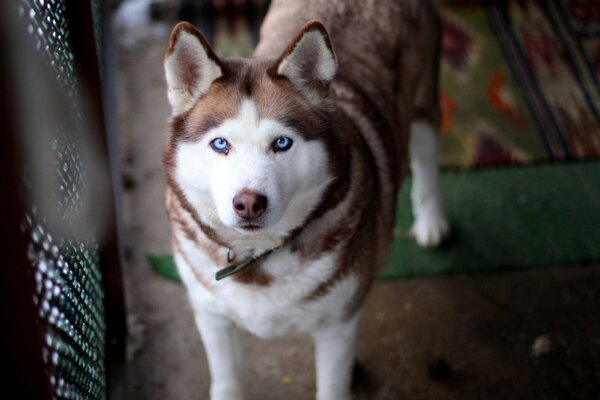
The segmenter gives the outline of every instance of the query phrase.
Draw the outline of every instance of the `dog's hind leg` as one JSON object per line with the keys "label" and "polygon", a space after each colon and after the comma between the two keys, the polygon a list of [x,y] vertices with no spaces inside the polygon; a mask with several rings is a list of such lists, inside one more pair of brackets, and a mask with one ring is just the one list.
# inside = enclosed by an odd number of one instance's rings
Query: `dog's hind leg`
{"label": "dog's hind leg", "polygon": [[405,72],[414,77],[415,82],[409,141],[410,164],[413,180],[411,195],[413,215],[415,220],[410,233],[422,247],[433,247],[439,245],[448,233],[449,229],[443,206],[440,184],[438,152],[439,144],[439,134],[438,130],[440,111],[438,87],[441,34],[441,26],[440,21],[436,14],[432,12],[425,13],[420,21],[423,43],[417,43],[407,52],[409,65],[405,65]]}
{"label": "dog's hind leg", "polygon": [[228,319],[218,315],[200,310],[195,310],[196,323],[200,332],[207,358],[211,377],[210,400],[243,400],[242,380],[243,360],[239,329]]}
{"label": "dog's hind leg", "polygon": [[424,247],[433,247],[438,245],[447,234],[449,230],[443,207],[440,185],[440,180],[438,162],[438,153],[439,141],[438,134],[432,124],[421,121],[413,121],[410,127],[409,149],[410,153],[410,166],[413,176],[411,195],[412,209],[415,220],[410,233],[416,240],[418,244]]}

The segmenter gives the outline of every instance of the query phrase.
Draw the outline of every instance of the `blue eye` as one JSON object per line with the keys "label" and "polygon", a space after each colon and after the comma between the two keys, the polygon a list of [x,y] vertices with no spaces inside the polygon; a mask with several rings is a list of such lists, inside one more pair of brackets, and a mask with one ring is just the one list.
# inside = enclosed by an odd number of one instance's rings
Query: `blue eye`
{"label": "blue eye", "polygon": [[279,137],[274,141],[272,146],[274,151],[278,152],[281,151],[286,151],[290,149],[293,143],[292,139],[289,138],[284,136],[280,136],[282,137]]}
{"label": "blue eye", "polygon": [[215,152],[227,154],[231,146],[230,145],[228,141],[223,138],[219,137],[217,137],[210,142],[211,147]]}

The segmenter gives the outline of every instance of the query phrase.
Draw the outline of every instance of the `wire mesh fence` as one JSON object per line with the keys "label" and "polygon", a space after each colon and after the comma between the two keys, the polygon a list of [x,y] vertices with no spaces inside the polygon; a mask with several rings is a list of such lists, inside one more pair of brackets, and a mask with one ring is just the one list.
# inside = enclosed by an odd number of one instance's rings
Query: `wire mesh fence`
{"label": "wire mesh fence", "polygon": [[[124,340],[124,321],[115,226],[114,200],[101,87],[104,54],[102,4],[100,0],[21,0],[10,5],[3,3],[0,33],[3,47],[12,56],[2,64],[2,108],[5,133],[12,137],[3,151],[11,156],[4,159],[3,177],[3,203],[20,205],[8,221],[19,221],[18,226],[9,223],[3,226],[3,235],[10,236],[16,245],[6,249],[10,261],[10,272],[21,285],[8,286],[6,293],[29,297],[29,302],[19,303],[20,308],[2,317],[8,325],[34,327],[34,335],[8,338],[16,348],[28,346],[20,360],[3,359],[7,366],[14,363],[12,387],[20,387],[19,394],[28,398],[27,393],[36,393],[35,398],[71,399],[102,399],[108,396],[108,378],[113,344]],[[40,371],[19,367],[20,363],[27,363],[27,356],[31,359],[31,368],[39,367]]]}

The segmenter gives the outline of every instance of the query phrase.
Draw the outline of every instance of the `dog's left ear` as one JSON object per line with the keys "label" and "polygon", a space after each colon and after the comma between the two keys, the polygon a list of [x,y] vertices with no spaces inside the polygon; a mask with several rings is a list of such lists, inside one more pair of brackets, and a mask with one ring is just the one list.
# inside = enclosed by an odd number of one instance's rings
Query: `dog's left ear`
{"label": "dog's left ear", "polygon": [[275,64],[276,74],[285,77],[313,103],[318,103],[320,99],[327,96],[330,81],[334,78],[337,68],[337,61],[327,30],[320,21],[314,20],[309,22],[299,31]]}

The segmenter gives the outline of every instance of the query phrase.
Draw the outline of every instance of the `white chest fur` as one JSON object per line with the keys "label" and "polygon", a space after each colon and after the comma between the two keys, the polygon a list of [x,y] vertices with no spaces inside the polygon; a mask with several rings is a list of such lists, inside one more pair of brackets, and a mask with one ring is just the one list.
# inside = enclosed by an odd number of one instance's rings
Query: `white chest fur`
{"label": "white chest fur", "polygon": [[[240,283],[228,277],[217,282],[213,276],[221,267],[215,266],[207,256],[191,242],[183,237],[179,237],[185,257],[180,254],[176,254],[179,271],[187,287],[192,305],[195,309],[203,310],[229,317],[240,327],[260,337],[270,337],[282,335],[290,331],[309,332],[332,321],[340,319],[344,310],[354,293],[357,282],[356,277],[351,275],[338,283],[324,296],[313,300],[306,300],[308,296],[321,284],[329,278],[334,271],[336,252],[323,254],[319,259],[305,262],[296,254],[284,249],[270,255],[261,263],[261,268],[273,278],[269,285],[262,286]],[[203,282],[211,283],[209,287],[199,281],[200,276]]]}

